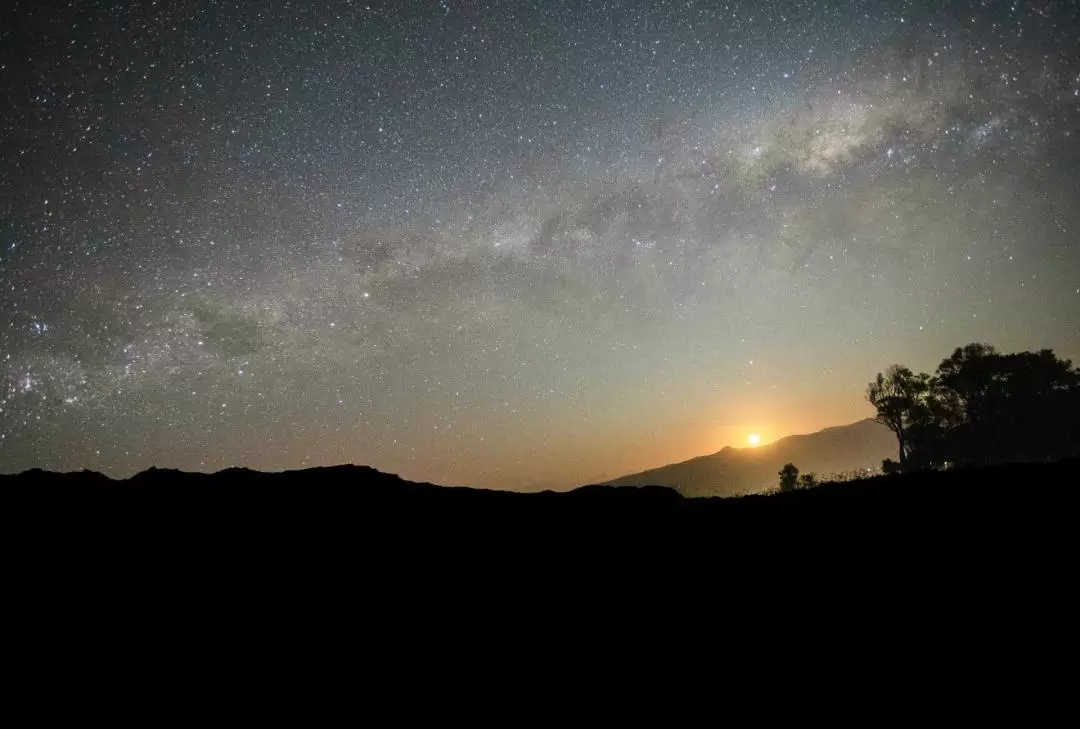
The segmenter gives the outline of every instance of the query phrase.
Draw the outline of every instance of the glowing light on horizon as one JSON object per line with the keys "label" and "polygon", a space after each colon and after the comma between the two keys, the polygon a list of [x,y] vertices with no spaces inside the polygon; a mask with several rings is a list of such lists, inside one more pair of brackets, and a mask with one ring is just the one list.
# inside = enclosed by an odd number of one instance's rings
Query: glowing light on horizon
{"label": "glowing light on horizon", "polygon": [[747,441],[750,446],[753,447],[760,445],[761,441],[761,436],[757,433],[752,433],[747,436]]}

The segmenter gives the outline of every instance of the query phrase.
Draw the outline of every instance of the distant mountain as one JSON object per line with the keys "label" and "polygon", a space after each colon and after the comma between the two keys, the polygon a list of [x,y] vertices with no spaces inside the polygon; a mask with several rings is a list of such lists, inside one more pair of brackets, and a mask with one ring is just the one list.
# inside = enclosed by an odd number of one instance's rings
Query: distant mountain
{"label": "distant mountain", "polygon": [[896,456],[897,446],[895,436],[884,426],[869,418],[848,425],[831,427],[814,433],[788,436],[768,445],[752,448],[727,447],[716,453],[618,478],[604,483],[616,486],[660,485],[675,488],[685,496],[721,496],[759,492],[777,485],[779,470],[787,463],[793,463],[803,473],[812,472],[824,476],[861,469],[878,469],[883,459]]}

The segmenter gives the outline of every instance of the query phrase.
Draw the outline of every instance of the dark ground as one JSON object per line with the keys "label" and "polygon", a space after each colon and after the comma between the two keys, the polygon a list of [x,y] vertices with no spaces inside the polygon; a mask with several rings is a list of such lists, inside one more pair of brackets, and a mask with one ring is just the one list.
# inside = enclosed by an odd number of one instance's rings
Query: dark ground
{"label": "dark ground", "polygon": [[[591,686],[606,676],[645,671],[687,682],[713,675],[721,666],[770,681],[810,658],[819,672],[842,651],[866,651],[855,667],[920,660],[919,677],[948,670],[954,660],[1029,672],[1070,659],[1075,643],[1078,461],[886,477],[779,495],[720,500],[685,500],[669,489],[588,487],[568,494],[515,494],[414,484],[364,468],[340,467],[273,475],[234,470],[208,476],[155,470],[118,483],[92,473],[59,475],[34,472],[0,478],[0,507],[10,544],[3,583],[16,608],[3,641],[15,634],[18,704],[42,725],[64,726],[57,713],[112,726],[213,726],[228,712],[300,701],[310,707],[378,700],[396,689],[458,680],[548,687],[547,703],[583,673]],[[613,701],[640,698],[628,688]],[[399,719],[419,709],[405,701]]]}

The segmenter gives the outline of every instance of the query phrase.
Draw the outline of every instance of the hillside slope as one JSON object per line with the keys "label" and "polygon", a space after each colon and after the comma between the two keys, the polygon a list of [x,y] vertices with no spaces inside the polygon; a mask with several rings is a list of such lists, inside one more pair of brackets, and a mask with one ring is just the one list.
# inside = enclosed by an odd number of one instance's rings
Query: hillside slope
{"label": "hillside slope", "polygon": [[716,453],[622,477],[606,482],[610,485],[621,486],[661,485],[678,489],[685,496],[720,496],[759,492],[776,485],[778,472],[785,463],[794,463],[802,473],[813,472],[823,476],[849,471],[879,468],[882,459],[896,456],[896,439],[886,427],[869,418],[848,425],[832,427],[814,433],[788,436],[768,445],[755,448],[741,448],[727,447]]}
{"label": "hillside slope", "polygon": [[[459,656],[479,654],[517,682],[547,668],[535,655],[587,656],[587,671],[601,661],[635,668],[642,662],[664,666],[673,642],[700,656],[696,635],[714,634],[716,656],[745,634],[756,652],[776,625],[791,629],[776,636],[786,645],[809,624],[828,641],[876,641],[882,633],[928,653],[946,643],[999,673],[1002,646],[1056,646],[1070,634],[1076,609],[1068,576],[1075,572],[1077,491],[1073,486],[1080,461],[905,474],[772,495],[727,499],[687,499],[666,488],[585,487],[568,493],[514,493],[413,483],[367,468],[345,466],[275,474],[235,469],[207,475],[155,469],[121,482],[90,473],[0,475],[0,541],[0,573],[18,601],[18,629],[9,631],[19,684],[48,686],[82,710],[110,717],[109,726],[223,726],[226,691],[257,707],[268,691],[305,695],[391,693],[419,660],[433,661],[438,679],[462,671]],[[357,678],[367,666],[391,666],[386,685]],[[753,620],[767,626],[759,630],[716,630],[709,625],[741,625]],[[1037,655],[1021,655],[1025,665],[1041,665]],[[986,621],[997,627],[988,645]]]}

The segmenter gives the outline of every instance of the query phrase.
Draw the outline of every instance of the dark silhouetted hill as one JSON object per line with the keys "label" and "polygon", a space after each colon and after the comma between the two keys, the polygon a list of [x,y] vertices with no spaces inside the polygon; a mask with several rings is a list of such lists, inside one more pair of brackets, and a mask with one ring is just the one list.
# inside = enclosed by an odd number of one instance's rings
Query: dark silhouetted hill
{"label": "dark silhouetted hill", "polygon": [[[231,705],[257,712],[293,696],[317,708],[327,696],[361,705],[396,692],[492,672],[522,687],[540,685],[556,672],[588,670],[590,691],[612,670],[668,671],[673,660],[729,657],[737,641],[752,641],[760,655],[768,643],[801,632],[826,638],[830,657],[844,639],[893,657],[902,643],[946,646],[973,661],[990,650],[999,657],[1019,645],[1054,645],[1053,617],[1075,606],[1070,578],[1076,553],[1077,461],[880,477],[782,494],[722,499],[687,499],[670,488],[589,486],[571,492],[527,494],[411,483],[369,468],[347,466],[274,474],[235,469],[207,475],[153,469],[121,482],[88,472],[62,475],[39,472],[0,477],[0,510],[15,526],[18,681],[48,685],[64,701],[36,708],[39,714],[64,705],[87,717],[111,717],[110,726],[213,726],[222,715],[227,686]],[[1009,642],[1010,626],[1023,626],[1023,643]]]}
{"label": "dark silhouetted hill", "polygon": [[896,456],[896,438],[887,428],[870,418],[847,425],[828,428],[815,433],[789,436],[767,445],[753,448],[727,447],[716,453],[618,478],[606,483],[617,486],[661,485],[677,489],[681,494],[689,497],[712,496],[726,496],[761,492],[777,485],[777,474],[786,463],[794,463],[802,473],[814,472],[821,476],[867,469],[878,469],[883,459]]}

